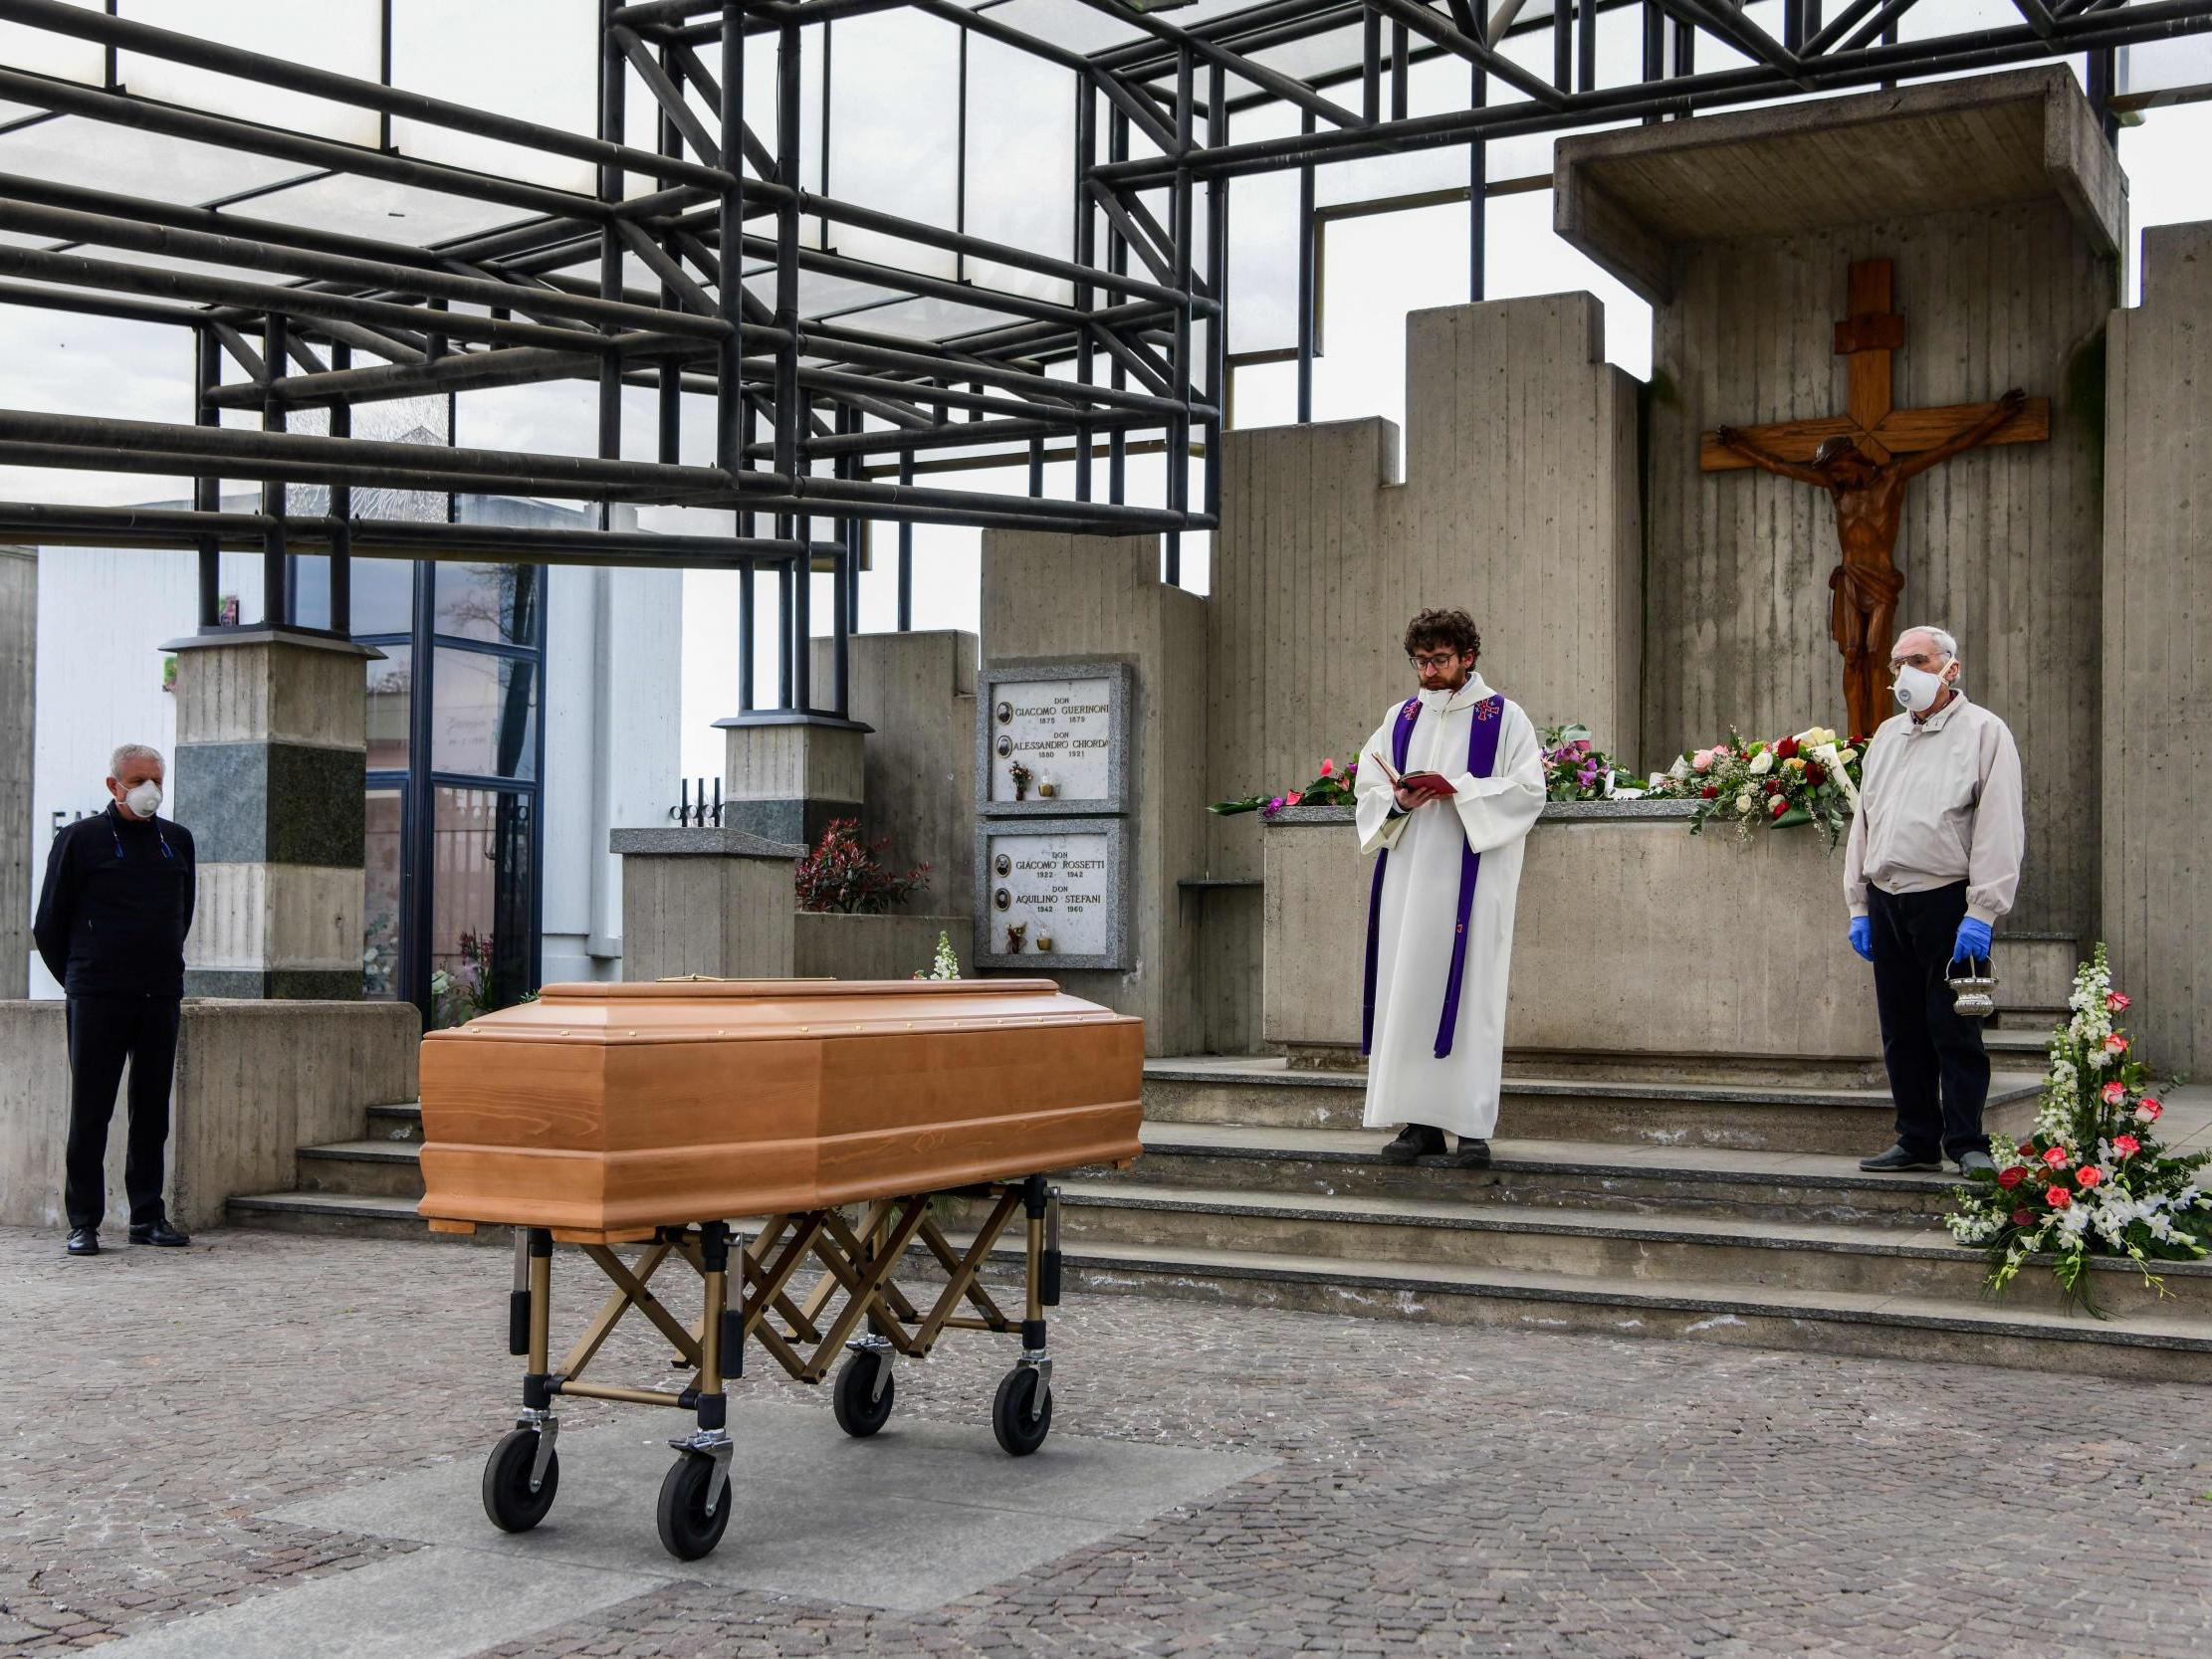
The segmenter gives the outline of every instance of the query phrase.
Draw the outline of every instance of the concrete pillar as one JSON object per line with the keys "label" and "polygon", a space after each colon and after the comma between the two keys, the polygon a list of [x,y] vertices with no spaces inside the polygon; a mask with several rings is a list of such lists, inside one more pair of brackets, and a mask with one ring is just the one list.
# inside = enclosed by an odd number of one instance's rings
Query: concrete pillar
{"label": "concrete pillar", "polygon": [[28,993],[29,928],[34,899],[30,889],[35,709],[38,569],[36,549],[0,545],[0,730],[16,735],[0,745],[0,999],[23,998]]}
{"label": "concrete pillar", "polygon": [[361,996],[364,903],[365,661],[379,654],[346,640],[267,630],[184,638],[163,648],[178,653],[176,751],[170,766],[174,815],[194,836],[199,864],[198,909],[187,950],[187,996],[349,999]]}
{"label": "concrete pillar", "polygon": [[2212,901],[2205,825],[2212,808],[2212,785],[2202,759],[2203,734],[2212,719],[2212,578],[2206,574],[2205,550],[2212,537],[2212,222],[2149,229],[2143,234],[2143,304],[2110,316],[2106,368],[2101,640],[2101,911],[2116,983],[2135,999],[2127,1020],[2156,1068],[2200,1076],[2212,1056]]}
{"label": "concrete pillar", "polygon": [[1121,659],[1135,667],[1131,722],[1129,856],[1126,875],[1131,967],[1125,970],[1055,970],[1052,975],[1070,992],[1145,1019],[1148,1054],[1189,1054],[1205,1047],[1209,1026],[1200,910],[1181,883],[1204,873],[1207,826],[1205,771],[1209,726],[1207,600],[1160,580],[1160,544],[1156,536],[1103,537],[1023,531],[990,531],[983,540],[984,661],[993,666],[1081,657]]}
{"label": "concrete pillar", "polygon": [[[950,630],[858,634],[850,638],[851,715],[873,728],[865,743],[864,799],[869,833],[893,837],[887,857],[901,868],[926,861],[931,867],[929,886],[903,909],[964,915],[971,908],[974,821],[975,702],[980,641],[974,633]],[[814,684],[827,684],[831,667],[831,641],[814,641]]]}
{"label": "concrete pillar", "polygon": [[623,979],[644,981],[695,974],[716,978],[777,978],[795,974],[793,863],[805,849],[729,828],[620,828],[611,833],[611,851],[620,856],[624,926]]}
{"label": "concrete pillar", "polygon": [[871,728],[860,722],[817,713],[762,711],[716,721],[727,733],[722,826],[773,842],[815,844],[831,819],[861,817],[864,798],[864,738]]}

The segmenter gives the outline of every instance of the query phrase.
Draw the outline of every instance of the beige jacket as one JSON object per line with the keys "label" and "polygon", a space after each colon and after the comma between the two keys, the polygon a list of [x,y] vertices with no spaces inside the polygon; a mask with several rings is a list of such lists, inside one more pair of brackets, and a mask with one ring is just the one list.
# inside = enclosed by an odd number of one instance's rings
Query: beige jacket
{"label": "beige jacket", "polygon": [[1867,748],[1859,809],[1853,819],[1846,852],[1845,893],[1853,917],[1867,915],[1869,885],[1890,894],[1921,892],[1964,880],[1968,885],[1968,916],[1992,924],[2010,910],[2017,890],[2024,848],[2021,768],[2014,740],[2003,721],[1957,694],[1938,712],[1918,724],[1906,713],[1885,721]]}

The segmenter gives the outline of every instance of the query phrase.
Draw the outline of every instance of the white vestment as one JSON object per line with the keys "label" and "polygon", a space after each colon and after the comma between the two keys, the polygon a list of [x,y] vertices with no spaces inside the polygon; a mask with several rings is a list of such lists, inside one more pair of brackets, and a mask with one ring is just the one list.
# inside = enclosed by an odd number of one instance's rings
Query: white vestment
{"label": "white vestment", "polygon": [[[1504,701],[1495,762],[1486,778],[1469,776],[1467,765],[1476,706],[1494,694],[1476,675],[1457,693],[1422,691],[1403,769],[1393,759],[1393,738],[1404,705],[1394,705],[1364,748],[1357,780],[1356,822],[1364,853],[1390,852],[1379,904],[1374,1007],[1364,1122],[1371,1128],[1421,1123],[1486,1141],[1494,1131],[1498,1112],[1510,949],[1524,839],[1546,800],[1541,751],[1534,725],[1517,705]],[[1467,929],[1456,1025],[1448,1055],[1435,1055],[1445,1000],[1461,880],[1461,849],[1481,855]],[[1393,820],[1392,786],[1372,755],[1405,772],[1436,770],[1454,785],[1455,798],[1431,802]]]}

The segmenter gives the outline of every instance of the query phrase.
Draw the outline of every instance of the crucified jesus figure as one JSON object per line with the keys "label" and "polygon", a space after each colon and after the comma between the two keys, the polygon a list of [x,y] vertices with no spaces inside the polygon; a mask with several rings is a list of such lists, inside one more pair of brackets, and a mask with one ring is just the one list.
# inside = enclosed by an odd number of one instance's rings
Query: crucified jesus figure
{"label": "crucified jesus figure", "polygon": [[1791,462],[1757,445],[1735,427],[1720,426],[1714,434],[1719,444],[1761,470],[1828,490],[1834,503],[1843,557],[1830,578],[1832,636],[1844,656],[1846,693],[1853,737],[1870,737],[1882,719],[1884,666],[1904,577],[1892,561],[1907,480],[1993,438],[2027,402],[2023,390],[2008,390],[1989,414],[1933,448],[1877,463],[1845,435],[1822,442],[1808,466]]}

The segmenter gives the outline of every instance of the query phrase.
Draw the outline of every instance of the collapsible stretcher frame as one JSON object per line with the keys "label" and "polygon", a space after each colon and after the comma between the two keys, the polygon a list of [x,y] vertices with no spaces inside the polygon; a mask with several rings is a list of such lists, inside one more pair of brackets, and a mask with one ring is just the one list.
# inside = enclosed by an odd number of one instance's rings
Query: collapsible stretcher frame
{"label": "collapsible stretcher frame", "polygon": [[[486,1513],[504,1531],[529,1531],[550,1511],[558,1482],[556,1396],[674,1407],[695,1413],[695,1430],[669,1440],[679,1456],[662,1485],[657,1520],[662,1543],[679,1559],[696,1559],[716,1548],[726,1526],[733,1445],[727,1430],[726,1379],[743,1374],[746,1344],[754,1340],[797,1382],[820,1383],[844,1351],[834,1386],[835,1416],[847,1433],[866,1437],[882,1427],[893,1405],[895,1357],[925,1358],[946,1330],[1020,1334],[1021,1355],[999,1384],[993,1408],[993,1430],[1009,1455],[1027,1455],[1041,1446],[1051,1424],[1050,1361],[1044,1310],[1059,1302],[1058,1195],[1041,1176],[869,1202],[856,1226],[833,1208],[770,1216],[746,1241],[725,1221],[662,1227],[633,1238],[648,1247],[630,1264],[614,1253],[619,1238],[537,1227],[516,1228],[516,1280],[510,1303],[509,1351],[528,1358],[516,1427],[493,1448],[482,1479]],[[582,1381],[589,1363],[632,1308],[648,1319],[694,1375],[679,1392]],[[576,1244],[614,1286],[557,1366],[551,1362],[552,1259],[555,1243]],[[977,1277],[1018,1208],[1026,1219],[1025,1308],[1018,1322],[1004,1313]],[[672,1258],[688,1264],[704,1285],[701,1318],[687,1326],[654,1295],[651,1281]],[[931,1210],[937,1197],[985,1200],[992,1206],[964,1249],[947,1239]],[[918,1246],[946,1275],[924,1308],[894,1277]],[[810,1259],[823,1270],[802,1293],[792,1285]],[[475,1222],[433,1220],[435,1231],[474,1233]]]}

